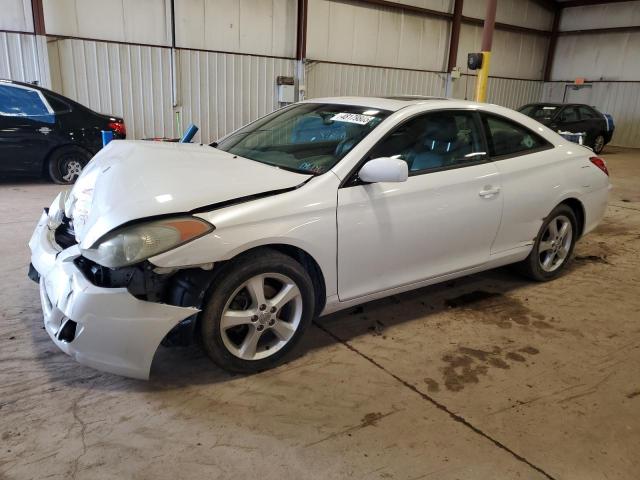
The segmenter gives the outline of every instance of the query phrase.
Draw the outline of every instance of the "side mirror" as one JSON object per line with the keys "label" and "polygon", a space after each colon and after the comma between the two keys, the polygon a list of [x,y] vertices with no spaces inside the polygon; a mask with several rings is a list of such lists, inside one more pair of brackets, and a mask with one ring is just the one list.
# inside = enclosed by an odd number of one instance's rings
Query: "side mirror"
{"label": "side mirror", "polygon": [[383,157],[370,160],[362,166],[358,173],[359,178],[363,181],[368,183],[387,182],[405,182],[408,178],[408,166],[405,161],[397,158]]}

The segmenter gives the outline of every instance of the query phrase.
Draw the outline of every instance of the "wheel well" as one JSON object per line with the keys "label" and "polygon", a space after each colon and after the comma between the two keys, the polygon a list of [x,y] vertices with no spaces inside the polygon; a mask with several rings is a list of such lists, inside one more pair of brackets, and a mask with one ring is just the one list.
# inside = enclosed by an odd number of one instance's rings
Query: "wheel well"
{"label": "wheel well", "polygon": [[49,163],[53,155],[57,152],[64,149],[73,148],[78,148],[86,152],[89,156],[89,158],[92,158],[94,154],[89,150],[83,146],[71,143],[56,146],[49,151],[44,158],[41,166],[42,174],[46,176],[48,173]]}
{"label": "wheel well", "polygon": [[570,207],[575,214],[578,225],[578,231],[580,237],[583,234],[585,221],[585,216],[584,207],[580,201],[574,198],[570,198],[565,200],[560,204],[564,204]]}
{"label": "wheel well", "polygon": [[248,252],[263,248],[270,248],[278,251],[292,258],[302,265],[310,276],[314,287],[315,295],[315,315],[318,315],[324,308],[326,301],[326,286],[323,273],[319,265],[311,255],[302,249],[288,244],[271,244],[258,247],[241,253],[240,256]]}

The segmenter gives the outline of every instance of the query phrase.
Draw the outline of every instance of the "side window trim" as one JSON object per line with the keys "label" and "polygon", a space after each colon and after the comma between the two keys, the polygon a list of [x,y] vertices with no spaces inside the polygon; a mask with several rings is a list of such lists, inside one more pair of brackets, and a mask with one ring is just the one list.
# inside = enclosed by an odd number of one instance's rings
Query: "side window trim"
{"label": "side window trim", "polygon": [[464,112],[469,114],[476,125],[484,149],[485,157],[481,160],[465,163],[459,165],[440,167],[408,172],[410,177],[467,167],[481,164],[491,162],[490,154],[488,150],[488,145],[484,131],[484,127],[476,109],[470,108],[443,108],[424,111],[415,114],[396,125],[372,146],[362,157],[351,171],[340,184],[339,188],[345,188],[367,184],[358,179],[357,173],[364,163],[371,159],[370,154],[380,143],[384,141],[399,128],[411,121],[421,116],[443,112]]}
{"label": "side window trim", "polygon": [[523,156],[548,150],[555,148],[555,145],[554,145],[543,137],[534,132],[530,128],[518,122],[517,125],[524,129],[537,138],[541,140],[544,144],[535,148],[507,154],[499,155],[491,155],[490,142],[493,143],[490,130],[487,124],[488,117],[492,116],[511,123],[517,123],[512,120],[502,115],[491,112],[482,111],[478,113],[481,117],[482,121],[481,123],[486,141],[487,155],[491,161],[499,161]]}

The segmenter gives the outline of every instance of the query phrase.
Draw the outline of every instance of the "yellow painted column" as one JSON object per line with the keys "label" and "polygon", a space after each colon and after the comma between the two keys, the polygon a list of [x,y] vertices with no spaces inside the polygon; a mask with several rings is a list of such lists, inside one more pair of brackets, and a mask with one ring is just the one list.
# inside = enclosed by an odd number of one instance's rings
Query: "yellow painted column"
{"label": "yellow painted column", "polygon": [[482,66],[478,71],[476,80],[475,97],[475,102],[486,102],[487,91],[487,87],[489,72],[491,53],[490,51],[483,51]]}

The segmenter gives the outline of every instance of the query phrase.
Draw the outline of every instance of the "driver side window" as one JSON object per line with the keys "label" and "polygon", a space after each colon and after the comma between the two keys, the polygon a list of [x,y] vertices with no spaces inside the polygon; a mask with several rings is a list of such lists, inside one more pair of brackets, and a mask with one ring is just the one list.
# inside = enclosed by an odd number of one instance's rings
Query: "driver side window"
{"label": "driver side window", "polygon": [[450,110],[434,112],[412,118],[400,126],[377,144],[370,154],[370,158],[386,157],[399,158],[407,162],[409,170],[413,174],[459,167],[485,160],[486,156],[483,145],[482,138],[475,115],[471,112]]}

